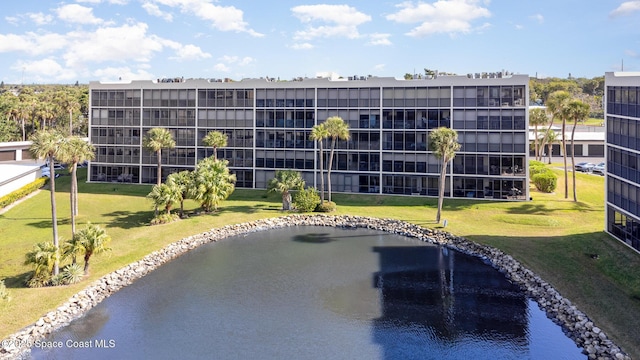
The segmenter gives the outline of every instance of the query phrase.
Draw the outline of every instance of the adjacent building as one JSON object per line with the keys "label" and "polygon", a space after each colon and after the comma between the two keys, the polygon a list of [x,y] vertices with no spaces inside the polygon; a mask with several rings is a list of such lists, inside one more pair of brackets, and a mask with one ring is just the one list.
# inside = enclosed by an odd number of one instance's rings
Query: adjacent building
{"label": "adjacent building", "polygon": [[636,250],[640,252],[640,174],[638,170],[640,166],[640,72],[633,73],[627,72],[607,72],[605,76],[605,116],[607,136],[606,141],[606,222],[605,229],[609,233]]}
{"label": "adjacent building", "polygon": [[470,74],[466,76],[440,76],[417,80],[353,76],[347,79],[308,78],[291,81],[276,81],[272,79],[247,79],[240,81],[165,79],[119,83],[91,82],[90,87],[90,136],[98,155],[89,167],[89,182],[125,182],[151,184],[156,182],[156,155],[142,148],[142,138],[152,127],[166,127],[172,132],[177,144],[176,149],[162,151],[163,177],[173,172],[194,168],[198,160],[212,155],[212,149],[202,145],[202,139],[209,131],[216,130],[228,135],[228,146],[218,150],[218,157],[228,159],[230,169],[236,174],[238,188],[265,188],[277,169],[294,169],[300,172],[308,185],[319,187],[320,181],[318,169],[319,156],[318,143],[309,140],[310,129],[331,116],[341,116],[350,126],[350,140],[338,142],[332,169],[332,188],[333,192],[437,196],[440,161],[429,150],[429,133],[442,125],[457,130],[462,148],[450,165],[445,196],[517,200],[528,200],[528,75]]}

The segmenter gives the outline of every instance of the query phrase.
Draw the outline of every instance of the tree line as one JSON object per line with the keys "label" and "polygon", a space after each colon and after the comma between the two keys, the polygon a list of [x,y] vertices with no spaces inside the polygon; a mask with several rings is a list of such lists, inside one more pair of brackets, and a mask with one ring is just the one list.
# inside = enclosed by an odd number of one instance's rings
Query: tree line
{"label": "tree line", "polygon": [[0,87],[0,142],[19,141],[26,141],[39,130],[50,129],[55,129],[69,135],[87,136],[89,99],[88,86],[84,85],[67,86],[63,85],[37,85],[39,86]]}

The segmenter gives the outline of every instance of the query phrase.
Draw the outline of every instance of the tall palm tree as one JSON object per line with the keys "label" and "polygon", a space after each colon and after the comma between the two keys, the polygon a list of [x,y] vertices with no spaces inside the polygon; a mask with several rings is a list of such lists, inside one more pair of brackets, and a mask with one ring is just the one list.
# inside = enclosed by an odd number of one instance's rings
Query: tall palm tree
{"label": "tall palm tree", "polygon": [[100,226],[88,223],[86,227],[78,231],[77,236],[83,249],[82,253],[84,254],[84,271],[86,276],[88,274],[89,262],[92,255],[97,254],[111,250],[108,246],[111,239],[104,229]]}
{"label": "tall palm tree", "polygon": [[557,142],[558,140],[558,135],[554,130],[550,129],[545,129],[545,130],[542,136],[543,144],[546,144],[547,148],[548,160],[548,164],[551,164],[552,150],[553,144]]}
{"label": "tall palm tree", "polygon": [[453,160],[457,152],[461,146],[458,142],[458,135],[456,131],[452,129],[444,127],[440,127],[429,134],[429,145],[435,156],[441,159],[441,167],[439,187],[438,207],[436,217],[436,222],[439,223],[440,221],[445,189],[446,174],[448,163]]}
{"label": "tall palm tree", "polygon": [[95,158],[95,147],[91,144],[81,138],[73,135],[72,137],[66,138],[60,149],[59,159],[69,165],[71,169],[71,189],[70,193],[71,211],[71,216],[72,234],[75,234],[75,218],[78,214],[78,194],[77,171],[78,164]]}
{"label": "tall palm tree", "polygon": [[535,108],[530,110],[529,117],[529,125],[534,127],[534,149],[535,159],[537,160],[541,159],[540,150],[543,145],[540,138],[539,139],[538,128],[539,126],[548,124],[549,119],[545,110],[541,108]]}
{"label": "tall palm tree", "polygon": [[227,135],[219,131],[209,131],[202,141],[205,145],[213,148],[213,155],[214,159],[217,159],[217,149],[221,147],[226,147],[228,140]]}
{"label": "tall palm tree", "polygon": [[331,140],[331,148],[329,160],[328,159],[327,174],[328,200],[331,203],[331,196],[332,192],[331,183],[331,175],[332,165],[335,147],[338,140],[348,140],[350,137],[349,128],[348,124],[344,122],[342,118],[337,116],[333,116],[328,118],[323,124],[327,131]]}
{"label": "tall palm tree", "polygon": [[46,129],[47,125],[47,121],[49,121],[49,126],[53,128],[53,120],[56,115],[54,106],[51,102],[47,101],[42,101],[38,103],[36,113],[41,120],[41,124],[40,129],[42,130]]}
{"label": "tall palm tree", "polygon": [[20,119],[22,135],[22,140],[25,141],[26,139],[26,131],[25,122],[27,117],[32,113],[32,109],[30,104],[26,104],[20,101],[17,105],[16,112],[16,116]]}
{"label": "tall palm tree", "polygon": [[295,189],[300,190],[304,188],[305,182],[299,172],[292,170],[277,170],[274,177],[268,183],[267,192],[277,192],[281,194],[282,198],[282,210],[292,210],[292,201],[291,190]]}
{"label": "tall palm tree", "polygon": [[153,128],[148,131],[143,139],[143,147],[151,151],[156,153],[157,159],[157,185],[160,185],[162,181],[162,173],[161,169],[162,163],[162,149],[170,149],[175,148],[176,144],[171,132],[164,128]]}
{"label": "tall palm tree", "polygon": [[574,202],[577,202],[576,186],[575,155],[574,138],[575,134],[575,130],[577,126],[578,122],[582,122],[588,117],[590,110],[590,106],[582,101],[575,99],[569,101],[563,111],[563,117],[567,119],[573,119],[573,125],[570,142],[571,142],[571,158],[573,171],[572,172],[573,190],[573,194]]}
{"label": "tall palm tree", "polygon": [[[50,172],[50,195],[52,219],[53,243],[57,253],[59,247],[58,240],[58,233],[56,207],[55,192],[55,170],[54,165],[55,161],[55,157],[59,154],[61,145],[64,140],[63,136],[59,133],[55,131],[39,130],[31,139],[32,143],[30,147],[30,152],[35,158],[48,160]],[[57,256],[53,268],[53,275],[57,275],[59,271],[58,257]]]}
{"label": "tall palm tree", "polygon": [[328,138],[329,134],[324,124],[320,124],[312,127],[309,139],[313,141],[317,141],[318,145],[319,153],[319,160],[318,162],[319,166],[321,186],[320,185],[321,195],[321,203],[323,203],[325,198],[324,194],[325,190],[324,181],[323,156],[323,144],[324,140]]}
{"label": "tall palm tree", "polygon": [[220,203],[231,195],[235,188],[236,177],[235,174],[231,174],[227,166],[228,160],[218,160],[211,158],[207,158],[200,161],[196,166],[194,177],[194,187],[191,188],[193,198],[200,201],[202,207],[205,212],[215,211]]}
{"label": "tall palm tree", "polygon": [[563,116],[565,111],[564,109],[572,96],[567,91],[559,90],[550,94],[547,100],[547,108],[552,115],[554,122],[557,118],[562,120],[561,135],[561,148],[563,157],[565,188],[565,199],[568,198],[568,170],[567,166],[566,143],[566,117]]}
{"label": "tall palm tree", "polygon": [[188,199],[190,195],[189,189],[193,186],[193,172],[189,171],[182,171],[177,173],[173,173],[168,176],[166,183],[177,188],[180,204],[180,217],[183,218],[184,216],[184,200]]}

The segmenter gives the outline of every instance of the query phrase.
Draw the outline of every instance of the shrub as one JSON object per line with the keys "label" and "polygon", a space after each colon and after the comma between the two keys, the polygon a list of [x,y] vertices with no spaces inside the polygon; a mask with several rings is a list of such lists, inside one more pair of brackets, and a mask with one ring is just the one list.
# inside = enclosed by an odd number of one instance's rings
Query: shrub
{"label": "shrub", "polygon": [[49,285],[51,281],[51,275],[48,271],[44,271],[37,275],[34,274],[28,281],[27,279],[26,285],[31,288],[37,288],[44,287]]}
{"label": "shrub", "polygon": [[336,210],[336,206],[335,202],[333,202],[325,201],[325,202],[318,204],[318,205],[315,210],[317,212],[326,212],[324,213],[332,212]]}
{"label": "shrub", "polygon": [[6,207],[11,204],[32,193],[46,185],[49,179],[45,177],[39,178],[33,182],[22,187],[0,198],[0,208]]}
{"label": "shrub", "polygon": [[314,211],[320,202],[320,198],[317,189],[311,187],[299,191],[295,193],[293,198],[293,202],[296,208],[301,212],[310,212]]}
{"label": "shrub", "polygon": [[548,193],[555,191],[557,184],[557,176],[553,172],[549,171],[547,172],[539,173],[532,176],[532,180],[537,189],[540,191]]}
{"label": "shrub", "polygon": [[53,286],[57,286],[66,285],[65,280],[64,282],[64,277],[63,273],[59,273],[58,275],[51,276],[51,278],[49,284],[49,285]]}
{"label": "shrub", "polygon": [[8,290],[6,287],[4,280],[0,280],[0,300],[7,301],[7,302],[11,300],[11,298]]}
{"label": "shrub", "polygon": [[151,220],[150,225],[157,225],[170,223],[179,220],[180,218],[178,214],[170,214],[162,213],[155,217]]}
{"label": "shrub", "polygon": [[553,174],[553,171],[547,167],[545,166],[531,166],[529,170],[529,174],[531,179],[533,179],[534,176],[538,174]]}
{"label": "shrub", "polygon": [[84,271],[83,267],[76,263],[77,264],[71,264],[66,266],[61,273],[63,278],[63,282],[65,285],[70,284],[74,284],[80,282],[84,276]]}

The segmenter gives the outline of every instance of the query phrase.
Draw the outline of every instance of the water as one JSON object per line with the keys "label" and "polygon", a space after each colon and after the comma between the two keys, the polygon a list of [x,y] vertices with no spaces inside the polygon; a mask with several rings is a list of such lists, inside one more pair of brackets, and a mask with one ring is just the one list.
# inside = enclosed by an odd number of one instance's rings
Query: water
{"label": "water", "polygon": [[370,230],[349,230],[324,227],[301,227],[267,231],[240,236],[203,246],[169,263],[111,296],[72,324],[55,332],[32,350],[32,357],[38,359],[114,359],[145,358],[168,359],[184,358],[250,359],[585,359],[580,350],[538,307],[499,273],[475,258],[396,235]]}

